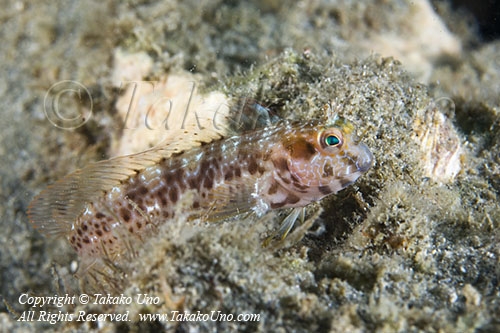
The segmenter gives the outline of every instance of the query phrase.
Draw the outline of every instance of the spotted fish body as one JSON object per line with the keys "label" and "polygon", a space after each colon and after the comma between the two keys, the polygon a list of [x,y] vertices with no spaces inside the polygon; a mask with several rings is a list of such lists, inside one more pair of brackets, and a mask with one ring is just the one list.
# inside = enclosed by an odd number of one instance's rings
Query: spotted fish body
{"label": "spotted fish body", "polygon": [[371,167],[373,160],[372,154],[364,144],[355,142],[352,124],[341,119],[330,125],[313,122],[301,124],[283,122],[240,135],[214,141],[186,151],[175,151],[166,159],[164,150],[158,149],[139,154],[99,162],[68,176],[39,195],[30,206],[29,215],[32,222],[39,230],[48,234],[65,236],[81,257],[89,261],[105,256],[115,261],[127,250],[129,240],[142,239],[151,233],[158,224],[173,218],[180,213],[212,220],[217,220],[247,212],[254,212],[259,216],[272,209],[306,206],[348,186]]}

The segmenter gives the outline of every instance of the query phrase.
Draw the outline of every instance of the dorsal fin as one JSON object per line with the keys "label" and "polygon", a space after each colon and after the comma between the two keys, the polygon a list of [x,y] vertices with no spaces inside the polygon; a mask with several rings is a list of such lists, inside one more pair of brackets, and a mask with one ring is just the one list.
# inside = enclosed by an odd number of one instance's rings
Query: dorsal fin
{"label": "dorsal fin", "polygon": [[260,104],[255,100],[251,98],[238,98],[230,110],[230,128],[233,134],[239,134],[253,130],[261,129],[279,121],[279,117],[268,108]]}
{"label": "dorsal fin", "polygon": [[[142,170],[157,163],[163,158],[168,158],[175,154],[214,140],[219,139],[221,135],[213,131],[205,135],[185,134],[172,143],[165,143],[141,153],[118,157],[93,163],[66,176],[60,180],[49,186],[33,199],[28,210],[28,215],[33,226],[45,235],[54,236],[65,235],[71,230],[76,219],[85,209],[88,204],[103,195],[104,191],[108,191]],[[197,141],[200,136],[205,141]]]}

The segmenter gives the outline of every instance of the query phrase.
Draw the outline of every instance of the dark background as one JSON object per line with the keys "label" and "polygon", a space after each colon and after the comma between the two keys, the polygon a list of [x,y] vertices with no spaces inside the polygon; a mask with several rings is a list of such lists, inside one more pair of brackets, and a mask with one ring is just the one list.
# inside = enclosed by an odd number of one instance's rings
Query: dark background
{"label": "dark background", "polygon": [[500,15],[500,1],[496,0],[451,0],[452,7],[457,10],[465,10],[472,14],[476,21],[478,31],[480,38],[484,41],[490,41],[496,39],[500,36],[500,23],[499,19]]}

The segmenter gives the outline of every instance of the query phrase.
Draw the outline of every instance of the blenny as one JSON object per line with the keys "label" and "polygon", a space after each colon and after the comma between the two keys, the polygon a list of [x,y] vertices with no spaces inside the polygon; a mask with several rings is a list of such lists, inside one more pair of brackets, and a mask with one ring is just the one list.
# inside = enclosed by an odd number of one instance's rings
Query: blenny
{"label": "blenny", "polygon": [[[193,218],[205,218],[209,220],[218,220],[244,213],[252,212],[260,216],[270,210],[305,206],[346,188],[371,167],[374,159],[370,150],[356,139],[353,125],[340,117],[330,124],[314,121],[300,123],[282,121],[251,131],[201,144],[195,148],[183,150],[174,145],[165,145],[141,153],[94,163],[65,177],[40,193],[31,203],[28,213],[33,226],[44,234],[63,236],[67,238],[82,260],[90,263],[104,257],[113,260],[120,258],[127,249],[128,242],[133,239],[142,239],[154,230],[159,223],[166,223],[180,213],[188,214]],[[287,229],[291,228],[295,219],[289,219]],[[188,205],[183,201],[190,192]]]}

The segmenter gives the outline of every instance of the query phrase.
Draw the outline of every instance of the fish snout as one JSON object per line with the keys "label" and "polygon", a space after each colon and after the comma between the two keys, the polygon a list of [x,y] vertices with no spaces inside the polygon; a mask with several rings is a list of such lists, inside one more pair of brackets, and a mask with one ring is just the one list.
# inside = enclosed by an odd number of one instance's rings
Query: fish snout
{"label": "fish snout", "polygon": [[358,171],[363,173],[370,169],[373,166],[374,162],[374,157],[372,153],[366,145],[362,143],[361,142],[358,146],[359,152],[358,158],[356,162],[356,166]]}

